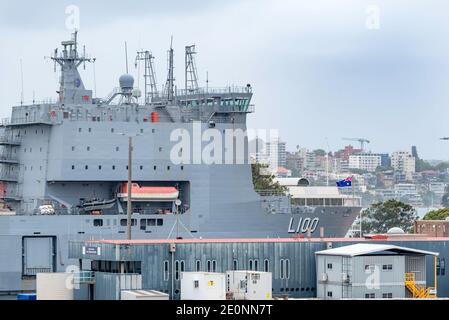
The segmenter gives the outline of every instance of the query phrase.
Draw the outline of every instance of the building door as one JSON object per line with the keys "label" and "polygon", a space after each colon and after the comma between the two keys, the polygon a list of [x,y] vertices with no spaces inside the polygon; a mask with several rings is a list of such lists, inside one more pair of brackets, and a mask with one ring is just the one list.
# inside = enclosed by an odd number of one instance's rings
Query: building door
{"label": "building door", "polygon": [[24,277],[30,277],[34,276],[38,273],[46,273],[55,271],[56,259],[56,241],[55,237],[45,237],[31,237],[23,237],[23,253],[22,262],[23,268],[22,273]]}

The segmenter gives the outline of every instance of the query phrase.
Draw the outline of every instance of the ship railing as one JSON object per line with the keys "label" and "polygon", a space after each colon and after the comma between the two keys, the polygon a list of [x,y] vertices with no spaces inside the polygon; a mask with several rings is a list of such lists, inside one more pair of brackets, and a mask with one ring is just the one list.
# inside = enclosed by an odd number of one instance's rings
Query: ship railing
{"label": "ship railing", "polygon": [[189,95],[204,94],[221,94],[244,93],[252,93],[252,88],[249,86],[228,86],[224,87],[202,87],[195,89],[187,89],[187,91],[184,89],[177,89],[176,91],[176,95],[179,96],[184,96]]}
{"label": "ship railing", "polygon": [[95,272],[93,271],[79,271],[74,274],[74,276],[73,280],[74,284],[90,284],[95,283]]}
{"label": "ship railing", "polygon": [[255,190],[255,192],[259,194],[261,196],[267,197],[270,196],[278,196],[276,197],[283,196],[287,196],[287,192],[282,191],[278,190]]}
{"label": "ship railing", "polygon": [[1,171],[0,174],[0,181],[17,181],[19,177],[19,176],[18,172]]}
{"label": "ship railing", "polygon": [[21,141],[22,140],[18,137],[11,137],[11,135],[4,135],[0,136],[0,144],[18,145],[20,145]]}

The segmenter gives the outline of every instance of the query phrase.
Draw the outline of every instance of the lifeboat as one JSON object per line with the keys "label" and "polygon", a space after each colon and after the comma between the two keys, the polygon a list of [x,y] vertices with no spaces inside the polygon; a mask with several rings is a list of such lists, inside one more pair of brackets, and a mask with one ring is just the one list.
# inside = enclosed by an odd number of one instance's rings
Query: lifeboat
{"label": "lifeboat", "polygon": [[[155,201],[159,202],[164,201],[169,201],[167,202],[175,201],[179,195],[179,191],[175,187],[163,186],[165,187],[155,186],[146,186],[142,187],[136,183],[132,183],[131,190],[131,195],[132,201]],[[117,197],[123,201],[127,201],[128,197],[127,183],[122,183],[118,192]]]}

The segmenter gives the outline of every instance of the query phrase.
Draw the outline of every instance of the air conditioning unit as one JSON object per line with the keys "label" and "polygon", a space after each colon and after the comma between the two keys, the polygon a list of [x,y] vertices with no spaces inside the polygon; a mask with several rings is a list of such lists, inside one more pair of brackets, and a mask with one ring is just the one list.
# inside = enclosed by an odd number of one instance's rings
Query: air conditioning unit
{"label": "air conditioning unit", "polygon": [[342,280],[345,284],[346,283],[350,282],[350,278],[348,274],[346,273],[342,273]]}
{"label": "air conditioning unit", "polygon": [[328,274],[326,273],[322,273],[321,275],[321,279],[319,279],[323,282],[329,281],[328,280]]}

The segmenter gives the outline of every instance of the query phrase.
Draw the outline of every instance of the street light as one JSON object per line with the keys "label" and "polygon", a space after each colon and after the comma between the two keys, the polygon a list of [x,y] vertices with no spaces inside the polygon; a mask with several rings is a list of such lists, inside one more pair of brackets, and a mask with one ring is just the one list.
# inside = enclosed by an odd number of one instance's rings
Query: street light
{"label": "street light", "polygon": [[131,240],[131,226],[132,206],[132,153],[133,149],[132,138],[138,136],[142,136],[142,134],[135,134],[117,133],[117,134],[128,137],[128,170],[127,193],[127,234],[128,240]]}

